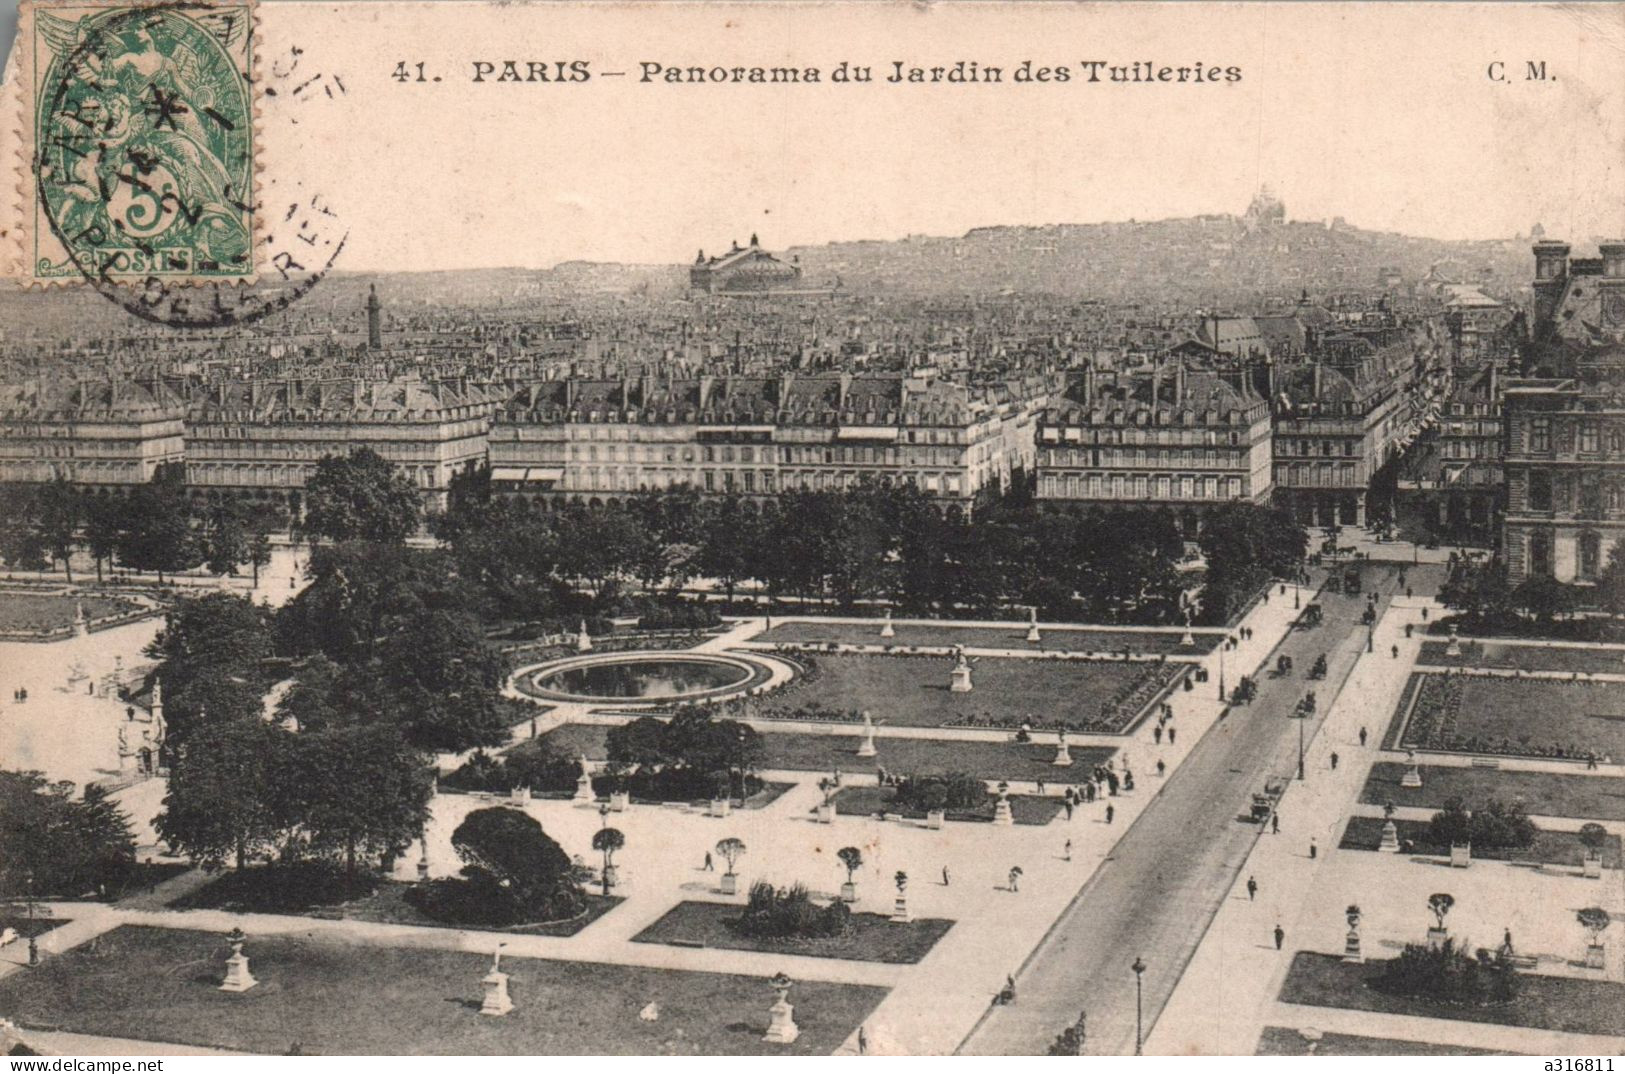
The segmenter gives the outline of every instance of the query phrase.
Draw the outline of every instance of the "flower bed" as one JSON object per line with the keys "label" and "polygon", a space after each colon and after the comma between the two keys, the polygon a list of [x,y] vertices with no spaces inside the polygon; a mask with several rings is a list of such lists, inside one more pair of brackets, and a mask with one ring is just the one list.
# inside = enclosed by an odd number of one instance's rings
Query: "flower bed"
{"label": "flower bed", "polygon": [[1625,755],[1625,687],[1614,683],[1592,683],[1425,673],[1416,675],[1412,702],[1398,744],[1399,748],[1516,757],[1606,762]]}

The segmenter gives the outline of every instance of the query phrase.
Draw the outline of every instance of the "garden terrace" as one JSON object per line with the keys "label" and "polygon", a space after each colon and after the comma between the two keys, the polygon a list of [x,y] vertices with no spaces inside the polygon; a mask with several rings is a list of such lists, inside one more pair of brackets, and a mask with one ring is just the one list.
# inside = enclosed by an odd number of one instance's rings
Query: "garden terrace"
{"label": "garden terrace", "polygon": [[1519,800],[1529,815],[1606,821],[1625,820],[1625,780],[1607,776],[1486,769],[1451,766],[1419,766],[1424,785],[1419,788],[1406,788],[1399,784],[1407,766],[1402,763],[1381,762],[1374,764],[1361,793],[1361,803],[1379,805],[1391,799],[1397,806],[1441,810],[1448,798],[1460,798],[1470,811],[1495,798],[1504,801]]}
{"label": "garden terrace", "polygon": [[1531,679],[1490,678],[1463,674],[1419,674],[1408,685],[1395,718],[1402,723],[1397,739],[1399,748],[1450,752],[1583,760],[1590,754],[1602,758],[1625,758],[1625,685]]}
{"label": "garden terrace", "polygon": [[[761,769],[830,772],[837,767],[846,772],[874,772],[879,765],[898,775],[927,775],[963,771],[988,780],[1043,780],[1056,783],[1079,782],[1116,752],[1112,747],[1070,745],[1073,764],[1063,769],[1052,764],[1057,749],[1053,743],[976,742],[877,736],[875,758],[856,757],[862,735],[829,735],[768,731],[761,736],[765,754]],[[590,759],[605,760],[607,726],[566,723],[537,739],[570,757],[585,754]]]}
{"label": "garden terrace", "polygon": [[[1585,848],[1576,832],[1546,830],[1537,830],[1533,843],[1527,847],[1482,848],[1474,845],[1472,852],[1475,859],[1529,862],[1578,868],[1582,865]],[[1431,843],[1428,822],[1396,819],[1394,823],[1401,846],[1409,853],[1445,857],[1450,853],[1450,846]],[[1353,816],[1349,820],[1340,843],[1340,849],[1376,851],[1380,845],[1383,822],[1381,817]],[[1619,868],[1621,864],[1621,841],[1619,836],[1609,834],[1603,847],[1603,864],[1607,869]]]}
{"label": "garden terrace", "polygon": [[1105,628],[1041,626],[1039,643],[1026,641],[1027,622],[1013,622],[1006,626],[960,626],[944,624],[893,624],[894,638],[880,638],[883,621],[878,619],[860,623],[821,621],[781,623],[753,637],[752,641],[791,644],[824,643],[926,647],[951,647],[959,644],[968,648],[1101,653],[1120,656],[1125,649],[1141,655],[1202,656],[1214,650],[1223,639],[1223,633],[1193,631],[1194,645],[1181,645],[1182,631],[1128,631]]}
{"label": "garden terrace", "polygon": [[1340,957],[1301,951],[1296,953],[1279,995],[1281,1002],[1417,1017],[1426,1017],[1526,1027],[1562,1032],[1618,1036],[1625,1033],[1625,986],[1615,982],[1519,973],[1519,993],[1511,1002],[1481,1006],[1457,1005],[1383,992],[1367,983],[1381,974],[1383,962],[1345,963]]}
{"label": "garden terrace", "polygon": [[1492,1050],[1329,1032],[1316,1033],[1312,1052],[1309,1040],[1299,1030],[1275,1026],[1266,1026],[1254,1054],[1264,1056],[1435,1056],[1504,1055],[1517,1054]]}
{"label": "garden terrace", "polygon": [[[633,938],[633,943],[674,944],[791,955],[876,962],[909,964],[921,961],[954,923],[948,919],[922,918],[906,923],[893,923],[886,914],[852,913],[846,934],[824,938],[767,938],[747,936],[732,927],[742,914],[740,905],[684,900]],[[882,894],[890,897],[894,890],[888,885]]]}
{"label": "garden terrace", "polygon": [[[219,991],[228,948],[222,935],[198,931],[124,926],[24,973],[0,980],[0,1008],[25,1027],[273,1054],[425,1054],[828,1055],[840,1046],[887,995],[884,988],[798,980],[791,995],[801,1035],[792,1046],[763,1043],[772,995],[767,978],[508,956],[502,961],[516,1008],[503,1019],[480,1016],[480,981],[492,964],[486,953],[351,944],[281,936],[250,936],[245,950],[260,985],[244,994]],[[659,1020],[643,1022],[637,1013],[650,1003],[659,1004]]]}
{"label": "garden terrace", "polygon": [[[926,819],[925,810],[898,806],[894,801],[895,787],[859,786],[840,789],[830,798],[838,814],[871,817],[881,813],[895,814],[908,819]],[[1028,825],[1049,824],[1064,807],[1063,798],[1052,796],[1009,795],[1014,823]],[[947,809],[945,818],[950,821],[992,822],[997,795],[990,791],[977,809]]]}
{"label": "garden terrace", "polygon": [[1177,662],[1040,661],[1018,658],[978,658],[972,663],[973,692],[955,694],[948,689],[953,660],[940,656],[818,654],[811,662],[812,671],[771,696],[772,703],[759,706],[750,715],[763,718],[827,720],[830,712],[845,715],[868,710],[878,719],[897,726],[963,726],[1013,730],[1028,722],[1037,730],[1065,725],[1071,731],[1087,733],[1123,733],[1132,729],[1154,701],[1192,669]]}
{"label": "garden terrace", "polygon": [[368,878],[365,885],[369,890],[348,898],[340,874],[332,874],[326,884],[319,877],[312,883],[310,871],[273,864],[222,873],[218,878],[174,903],[171,909],[218,909],[241,913],[291,914],[333,920],[351,920],[432,927],[484,930],[515,934],[562,937],[573,936],[616,907],[622,899],[586,893],[586,911],[565,921],[529,923],[506,927],[441,921],[418,910],[407,901],[406,894],[416,885],[392,880]]}
{"label": "garden terrace", "polygon": [[1511,670],[1625,674],[1625,649],[1560,645],[1523,645],[1508,641],[1460,641],[1460,655],[1447,654],[1448,642],[1430,640],[1423,643],[1418,660],[1419,665],[1437,667],[1489,668]]}
{"label": "garden terrace", "polygon": [[134,601],[113,597],[90,594],[48,593],[14,589],[0,590],[0,637],[21,640],[67,636],[72,634],[77,606],[82,605],[87,621],[98,629],[113,622],[136,618],[149,613],[149,609]]}

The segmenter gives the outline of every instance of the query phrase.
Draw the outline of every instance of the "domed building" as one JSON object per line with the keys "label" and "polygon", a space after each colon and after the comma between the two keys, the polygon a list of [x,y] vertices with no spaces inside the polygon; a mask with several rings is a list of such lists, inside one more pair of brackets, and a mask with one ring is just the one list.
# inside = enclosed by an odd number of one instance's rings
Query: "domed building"
{"label": "domed building", "polygon": [[784,263],[760,247],[757,235],[751,234],[749,246],[741,247],[736,241],[729,253],[708,258],[701,250],[690,270],[691,289],[710,294],[758,295],[775,292],[799,290],[802,272],[798,265]]}

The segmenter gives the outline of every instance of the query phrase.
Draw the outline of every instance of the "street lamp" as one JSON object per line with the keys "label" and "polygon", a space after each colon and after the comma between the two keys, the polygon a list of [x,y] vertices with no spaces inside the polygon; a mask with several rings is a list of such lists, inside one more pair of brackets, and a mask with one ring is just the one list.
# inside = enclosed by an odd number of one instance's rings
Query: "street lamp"
{"label": "street lamp", "polygon": [[1221,702],[1225,700],[1226,696],[1225,679],[1225,657],[1224,659],[1225,646],[1228,642],[1228,638],[1220,643],[1218,698]]}
{"label": "street lamp", "polygon": [[1136,1022],[1135,1055],[1143,1055],[1142,1048],[1143,1039],[1142,1002],[1142,976],[1146,966],[1141,958],[1137,956],[1131,968],[1135,975],[1136,981]]}
{"label": "street lamp", "polygon": [[34,894],[35,876],[30,870],[26,877],[28,905],[29,935],[28,940],[29,966],[38,966],[37,931],[35,927],[35,905]]}
{"label": "street lamp", "polygon": [[1304,725],[1311,711],[1307,705],[1307,699],[1303,699],[1298,705],[1292,714],[1298,725],[1298,750],[1297,779],[1302,782],[1305,778],[1304,755]]}

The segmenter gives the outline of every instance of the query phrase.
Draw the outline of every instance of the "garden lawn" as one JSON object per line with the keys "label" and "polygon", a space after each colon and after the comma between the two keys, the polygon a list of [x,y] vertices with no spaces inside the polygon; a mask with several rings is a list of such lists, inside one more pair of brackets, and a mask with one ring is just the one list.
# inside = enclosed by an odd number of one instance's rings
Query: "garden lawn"
{"label": "garden lawn", "polygon": [[[893,802],[895,787],[862,786],[840,789],[831,798],[839,815],[873,816],[879,812],[898,813],[902,816],[915,819],[925,819],[925,810],[899,809]],[[1046,825],[1064,809],[1064,801],[1059,797],[1010,795],[1013,821],[1018,824]],[[949,809],[945,817],[950,821],[992,822],[997,796],[990,792],[981,806],[973,810]]]}
{"label": "garden lawn", "polygon": [[1041,641],[1035,643],[1026,641],[1027,622],[1011,622],[1008,627],[978,627],[943,624],[906,625],[894,622],[894,638],[881,638],[882,619],[866,623],[806,622],[783,623],[750,639],[757,642],[788,643],[834,642],[844,644],[938,647],[962,645],[968,648],[1080,652],[1121,654],[1126,647],[1138,654],[1203,655],[1214,650],[1223,638],[1223,633],[1193,631],[1194,645],[1181,645],[1182,632],[1116,631],[1109,628],[1040,628]]}
{"label": "garden lawn", "polygon": [[[1024,720],[1041,727],[1068,720],[1078,727],[1099,717],[1102,706],[1149,668],[1144,662],[1068,662],[1005,658],[978,658],[972,663],[973,692],[956,694],[948,690],[953,659],[943,656],[905,656],[813,653],[816,672],[763,699],[763,708],[792,709],[808,704],[835,711],[870,711],[875,719],[895,725],[932,727],[956,724],[961,717],[990,718],[993,726],[1018,727]],[[1172,675],[1186,666],[1177,663],[1167,670]],[[1180,693],[1176,690],[1171,699],[1177,710]]]}
{"label": "garden lawn", "polygon": [[0,633],[61,631],[73,627],[76,604],[82,604],[87,618],[92,621],[100,618],[140,611],[141,605],[115,597],[88,595],[81,596],[27,592],[16,590],[0,590]]}
{"label": "garden lawn", "polygon": [[[1399,747],[1508,755],[1584,758],[1589,752],[1601,757],[1625,758],[1625,684],[1459,676],[1425,675],[1414,686],[1419,698]],[[1446,737],[1419,734],[1417,714],[1430,698],[1442,698],[1449,684],[1462,690],[1455,729]]]}
{"label": "garden lawn", "polygon": [[[1575,832],[1540,830],[1529,847],[1484,849],[1475,846],[1472,851],[1474,859],[1530,862],[1579,868],[1583,864],[1584,846]],[[1340,843],[1340,849],[1377,851],[1380,845],[1383,820],[1377,817],[1355,816],[1350,818]],[[1444,856],[1449,854],[1450,846],[1431,843],[1427,837],[1429,825],[1423,821],[1396,820],[1395,825],[1402,848],[1408,840],[1412,845],[1410,853]],[[1603,847],[1603,865],[1611,870],[1621,865],[1621,838],[1610,834]]]}
{"label": "garden lawn", "polygon": [[1264,1056],[1409,1056],[1498,1055],[1517,1054],[1489,1050],[1329,1032],[1322,1032],[1317,1035],[1312,1053],[1309,1041],[1296,1029],[1268,1025],[1264,1030],[1254,1054]]}
{"label": "garden lawn", "polygon": [[744,936],[730,926],[741,917],[742,908],[738,905],[686,900],[679,903],[658,920],[632,938],[633,942],[667,944],[681,941],[690,946],[697,943],[706,947],[780,954],[903,964],[918,963],[953,924],[953,920],[928,918],[895,924],[886,915],[873,913],[852,913],[848,934],[838,937],[769,939]]}
{"label": "garden lawn", "polygon": [[11,912],[0,914],[0,933],[9,928],[15,929],[20,939],[26,940],[30,936],[36,937],[69,923],[73,918],[61,916],[40,916],[38,911],[31,922],[26,912],[19,913]]}
{"label": "garden lawn", "polygon": [[1448,641],[1429,640],[1423,643],[1417,663],[1424,666],[1461,667],[1592,673],[1625,673],[1625,650],[1616,648],[1525,645],[1500,641],[1463,641],[1460,655],[1448,655]]}
{"label": "garden lawn", "polygon": [[1406,767],[1403,763],[1380,762],[1373,765],[1359,801],[1377,806],[1390,799],[1399,807],[1441,809],[1448,798],[1460,797],[1469,810],[1481,807],[1488,799],[1521,800],[1527,813],[1531,815],[1596,820],[1625,820],[1625,780],[1603,776],[1420,765],[1423,787],[1410,789],[1399,785]]}
{"label": "garden lawn", "polygon": [[[862,735],[830,735],[769,731],[762,734],[766,754],[761,769],[828,772],[838,767],[845,772],[874,772],[879,765],[896,774],[921,775],[962,771],[987,780],[1044,780],[1048,782],[1079,782],[1116,752],[1112,747],[1069,745],[1074,764],[1065,768],[1054,766],[1055,744],[954,741],[876,736],[877,757],[861,758],[855,754],[862,741]],[[604,743],[609,728],[603,725],[564,724],[539,739],[573,757],[584,753],[589,759],[602,760],[607,756]]]}
{"label": "garden lawn", "polygon": [[507,927],[448,923],[424,915],[406,901],[405,894],[415,885],[391,880],[379,880],[374,891],[347,898],[339,878],[325,876],[311,882],[303,882],[304,872],[272,864],[253,866],[243,871],[228,871],[175,903],[174,909],[221,909],[244,913],[292,914],[334,920],[353,920],[560,937],[573,936],[618,905],[621,899],[587,893],[587,908],[581,916],[565,921]]}
{"label": "garden lawn", "polygon": [[1625,986],[1615,982],[1519,973],[1520,993],[1511,1003],[1481,1007],[1459,1006],[1381,992],[1365,984],[1382,972],[1383,962],[1345,963],[1340,957],[1300,951],[1295,955],[1279,996],[1281,1002],[1391,1014],[1527,1027],[1563,1032],[1617,1036],[1625,1034]]}
{"label": "garden lawn", "polygon": [[[791,996],[802,1035],[789,1047],[763,1043],[772,995],[766,978],[515,957],[502,959],[515,1009],[501,1019],[479,1015],[480,982],[492,963],[487,953],[360,945],[278,936],[250,937],[245,949],[260,984],[245,994],[218,990],[228,949],[222,935],[196,931],[125,926],[0,982],[0,1008],[25,1027],[278,1054],[297,1048],[305,1054],[654,1055],[827,1055],[835,1050],[886,996],[886,988],[798,980]],[[660,1008],[658,1021],[642,1021],[637,1013],[653,1002]]]}

